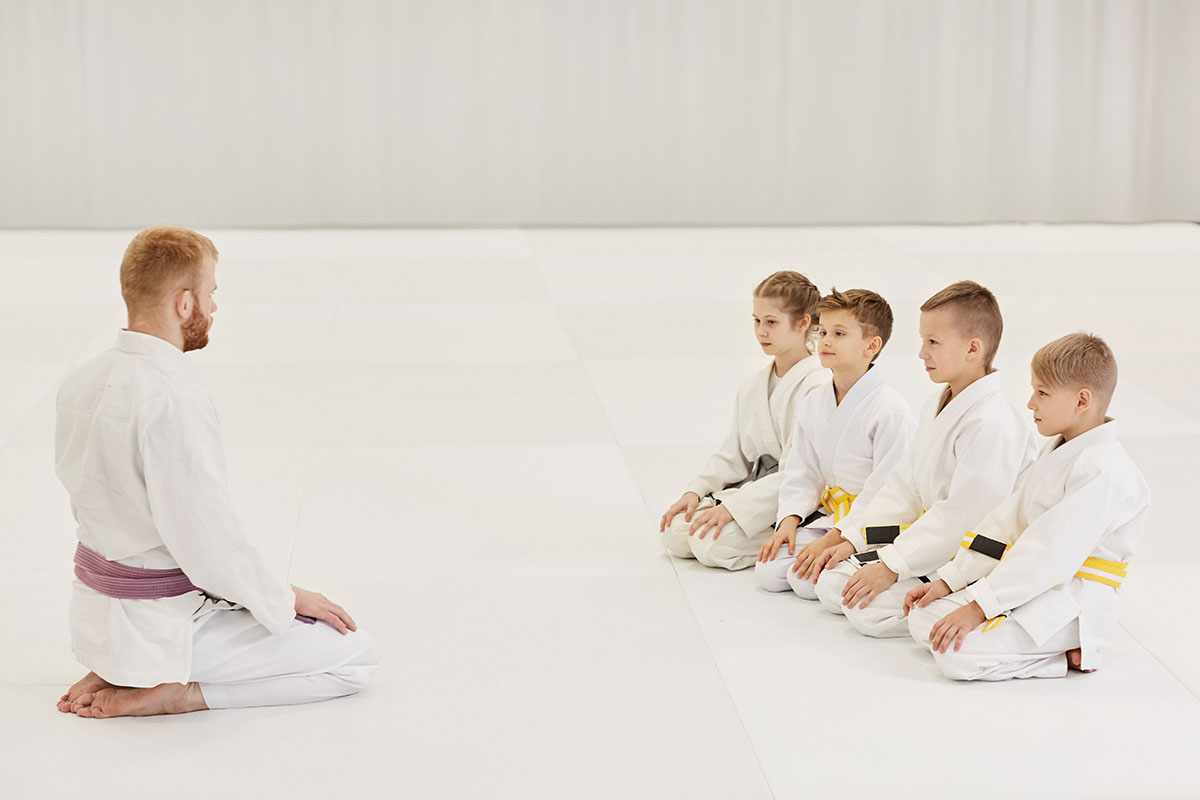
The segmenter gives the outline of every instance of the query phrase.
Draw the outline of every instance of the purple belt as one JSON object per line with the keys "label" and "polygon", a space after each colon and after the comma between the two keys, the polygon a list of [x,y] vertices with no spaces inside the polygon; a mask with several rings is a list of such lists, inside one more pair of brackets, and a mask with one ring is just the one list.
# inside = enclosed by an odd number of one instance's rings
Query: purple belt
{"label": "purple belt", "polygon": [[[79,542],[74,555],[74,573],[79,580],[94,590],[109,597],[120,599],[157,599],[178,596],[193,591],[202,591],[192,583],[181,569],[148,569],[133,567],[107,560]],[[314,618],[296,614],[296,619],[307,624],[316,623]]]}

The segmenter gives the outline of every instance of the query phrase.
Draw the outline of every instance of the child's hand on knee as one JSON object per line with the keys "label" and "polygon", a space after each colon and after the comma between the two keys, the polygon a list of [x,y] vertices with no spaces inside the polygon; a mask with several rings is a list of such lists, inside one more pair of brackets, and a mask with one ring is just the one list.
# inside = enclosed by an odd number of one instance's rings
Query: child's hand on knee
{"label": "child's hand on knee", "polygon": [[818,553],[808,566],[805,572],[799,572],[800,560],[798,555],[797,564],[793,569],[804,579],[810,580],[815,584],[820,576],[821,572],[832,567],[856,553],[854,546],[851,542],[842,541],[837,544],[826,548]]}
{"label": "child's hand on knee", "polygon": [[795,548],[796,532],[798,519],[792,515],[780,522],[771,538],[761,546],[758,561],[763,562],[769,562],[775,559],[782,546],[786,542],[788,546],[788,555],[795,555]]}
{"label": "child's hand on knee", "polygon": [[912,609],[917,607],[924,608],[932,602],[950,594],[949,586],[943,579],[914,588],[907,594],[904,601],[903,612],[906,617]]}
{"label": "child's hand on knee", "polygon": [[935,623],[930,632],[929,638],[934,650],[940,653],[945,653],[952,643],[955,652],[959,650],[966,635],[987,620],[986,616],[977,602],[972,602],[953,611]]}
{"label": "child's hand on knee", "polygon": [[665,532],[666,528],[679,513],[685,512],[685,521],[691,522],[694,512],[700,501],[699,496],[693,492],[686,492],[678,501],[669,507],[662,517],[660,524],[660,533]]}
{"label": "child's hand on knee", "polygon": [[724,526],[733,521],[732,517],[726,506],[722,504],[706,510],[695,517],[689,530],[689,536],[699,534],[699,539],[704,539],[709,531],[716,529],[712,537],[715,542]]}

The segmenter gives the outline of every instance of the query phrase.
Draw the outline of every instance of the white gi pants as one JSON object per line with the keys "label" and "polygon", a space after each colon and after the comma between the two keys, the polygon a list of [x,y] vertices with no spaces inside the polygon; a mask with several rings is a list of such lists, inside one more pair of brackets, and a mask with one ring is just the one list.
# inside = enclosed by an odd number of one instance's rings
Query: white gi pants
{"label": "white gi pants", "polygon": [[[795,554],[789,554],[785,544],[778,552],[774,560],[767,562],[755,562],[755,578],[759,585],[771,592],[783,592],[791,590],[804,599],[816,600],[815,587],[811,581],[801,579],[791,568],[795,562]],[[825,529],[797,528],[795,547],[797,552],[804,546],[826,534]]]}
{"label": "white gi pants", "polygon": [[[1066,651],[1080,647],[1078,618],[1038,646],[1017,622],[1005,618],[985,632],[986,622],[967,634],[958,653],[950,649],[945,653],[932,652],[935,661],[947,677],[957,680],[1000,680],[1037,677],[1050,678],[1063,677],[1067,671]],[[933,602],[925,608],[914,608],[908,618],[910,634],[920,644],[932,650],[929,634],[934,624],[947,614],[973,600],[967,592],[957,592]]]}
{"label": "white gi pants", "polygon": [[[698,534],[689,536],[688,531],[692,523],[685,521],[685,513],[679,513],[671,522],[662,535],[664,546],[674,556],[681,558],[696,558],[702,565],[735,571],[750,567],[756,560],[762,545],[769,539],[774,531],[770,528],[749,535],[735,522],[730,522],[721,529],[719,537],[714,539],[714,531],[709,530],[703,540]],[[697,507],[696,513],[715,506],[711,497],[704,497]]]}
{"label": "white gi pants", "polygon": [[822,572],[816,586],[816,594],[824,607],[834,613],[844,614],[853,626],[864,635],[880,638],[899,637],[909,635],[908,620],[903,614],[903,601],[908,592],[923,583],[917,579],[899,580],[874,598],[866,609],[848,608],[842,605],[842,596],[846,585],[859,567],[852,557]]}
{"label": "white gi pants", "polygon": [[308,703],[356,693],[364,687],[379,661],[370,638],[362,632],[351,632],[344,636],[327,624],[319,621],[311,625],[296,621],[283,635],[274,636],[245,609],[219,609],[198,619],[194,626],[191,681],[198,682],[209,709],[234,708]]}

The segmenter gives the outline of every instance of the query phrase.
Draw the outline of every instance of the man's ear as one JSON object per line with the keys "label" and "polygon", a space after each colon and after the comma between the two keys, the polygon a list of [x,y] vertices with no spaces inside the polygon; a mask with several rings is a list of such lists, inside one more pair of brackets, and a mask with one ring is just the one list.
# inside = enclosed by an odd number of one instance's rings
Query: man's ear
{"label": "man's ear", "polygon": [[173,305],[175,311],[179,318],[185,320],[189,319],[195,308],[195,297],[189,289],[184,288],[177,291]]}

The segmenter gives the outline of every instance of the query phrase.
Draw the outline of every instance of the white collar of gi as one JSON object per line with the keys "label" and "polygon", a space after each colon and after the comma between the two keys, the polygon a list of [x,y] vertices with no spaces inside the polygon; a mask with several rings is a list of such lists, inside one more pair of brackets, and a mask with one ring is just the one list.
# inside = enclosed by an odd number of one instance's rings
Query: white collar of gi
{"label": "white collar of gi", "polygon": [[[814,354],[802,359],[790,368],[784,375],[779,377],[779,383],[777,388],[793,384],[802,380],[810,374],[821,369],[819,356]],[[774,372],[774,364],[769,368]]]}
{"label": "white collar of gi", "polygon": [[1049,453],[1068,455],[1086,448],[1115,441],[1117,437],[1117,422],[1111,418],[1106,418],[1105,422],[1095,428],[1091,429],[1069,441],[1063,442],[1061,434],[1051,440]]}
{"label": "white collar of gi", "polygon": [[117,349],[129,353],[150,355],[154,357],[171,359],[186,363],[184,353],[173,344],[156,336],[123,329],[118,333]]}
{"label": "white collar of gi", "polygon": [[[852,408],[874,389],[882,383],[883,379],[882,374],[876,364],[871,364],[868,369],[851,388],[843,398],[839,407],[845,407]],[[832,393],[833,382],[830,385]]]}
{"label": "white collar of gi", "polygon": [[[1000,390],[998,372],[993,372],[976,380],[969,385],[949,402],[938,416],[946,416],[955,417],[972,406],[979,400]],[[939,397],[944,395],[945,389]]]}

